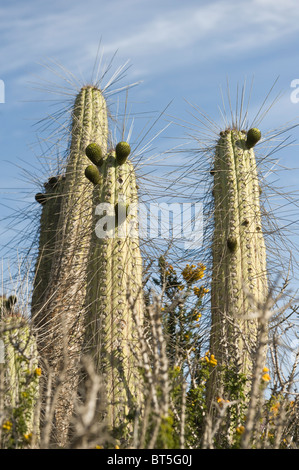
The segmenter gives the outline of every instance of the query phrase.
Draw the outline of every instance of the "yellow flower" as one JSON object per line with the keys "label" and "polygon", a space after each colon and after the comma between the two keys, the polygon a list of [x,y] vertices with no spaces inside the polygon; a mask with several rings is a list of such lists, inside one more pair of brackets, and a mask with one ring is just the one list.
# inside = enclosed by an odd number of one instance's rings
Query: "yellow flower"
{"label": "yellow flower", "polygon": [[[217,360],[214,355],[215,354],[211,354],[211,356],[209,350],[205,355],[203,359],[207,361],[206,362],[213,366],[216,366],[217,364]],[[209,356],[210,354],[210,358]]]}
{"label": "yellow flower", "polygon": [[225,403],[229,403],[229,400],[224,400],[223,398],[219,397],[218,396],[217,401],[218,405],[222,408],[222,407]]}
{"label": "yellow flower", "polygon": [[194,287],[193,290],[194,294],[199,298],[202,298],[205,294],[209,292],[209,289],[205,288],[202,286],[200,287]]}
{"label": "yellow flower", "polygon": [[2,428],[5,430],[9,431],[12,427],[12,422],[8,420],[6,421],[2,424]]}
{"label": "yellow flower", "polygon": [[269,368],[265,367],[264,366],[263,371],[264,373],[269,372]]}
{"label": "yellow flower", "polygon": [[213,354],[210,356],[210,364],[215,365],[217,365],[217,360]]}
{"label": "yellow flower", "polygon": [[37,376],[41,376],[42,371],[41,368],[40,369],[39,367],[35,369],[35,373]]}
{"label": "yellow flower", "polygon": [[119,449],[121,448],[117,445],[115,445],[115,449]]}
{"label": "yellow flower", "polygon": [[242,425],[241,425],[236,428],[236,432],[239,434],[243,434],[243,433],[245,429],[246,428]]}
{"label": "yellow flower", "polygon": [[27,433],[29,434],[24,434],[25,441],[26,440],[30,440],[32,437],[32,433]]}
{"label": "yellow flower", "polygon": [[95,448],[98,449],[103,449],[103,446],[99,445],[96,445]]}
{"label": "yellow flower", "polygon": [[278,402],[276,402],[270,409],[270,410],[273,414],[275,416],[277,415],[280,407],[280,403]]}
{"label": "yellow flower", "polygon": [[198,263],[197,267],[193,264],[190,266],[188,263],[182,272],[182,275],[185,281],[190,284],[197,281],[198,280],[202,279],[204,275],[204,272],[206,268],[202,263]]}
{"label": "yellow flower", "polygon": [[268,382],[271,380],[271,379],[268,373],[264,373],[266,374],[263,374],[262,379],[263,381]]}

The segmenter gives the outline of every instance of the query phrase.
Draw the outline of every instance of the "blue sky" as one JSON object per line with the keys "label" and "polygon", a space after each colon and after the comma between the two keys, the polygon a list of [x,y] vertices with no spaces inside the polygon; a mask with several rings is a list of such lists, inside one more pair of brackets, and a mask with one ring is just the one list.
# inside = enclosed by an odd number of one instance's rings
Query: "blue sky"
{"label": "blue sky", "polygon": [[[100,39],[104,59],[107,63],[117,50],[113,65],[114,70],[129,60],[130,65],[122,84],[142,81],[129,95],[133,108],[140,112],[162,111],[171,101],[168,113],[182,120],[192,120],[186,100],[198,106],[217,121],[221,118],[217,107],[221,104],[220,87],[225,88],[228,77],[233,97],[237,83],[254,81],[249,113],[253,117],[275,80],[280,77],[272,95],[283,92],[281,99],[269,112],[261,124],[261,131],[265,132],[290,123],[299,122],[299,103],[291,102],[291,82],[299,77],[299,9],[296,0],[277,2],[269,0],[226,1],[170,0],[113,0],[57,1],[17,0],[13,2],[2,1],[0,8],[0,33],[1,55],[0,78],[5,83],[5,102],[0,104],[0,147],[1,163],[0,186],[1,201],[0,210],[0,234],[5,226],[4,217],[16,208],[22,207],[24,199],[33,201],[34,195],[23,189],[28,186],[19,167],[36,169],[38,129],[36,122],[51,112],[51,94],[37,90],[32,83],[39,83],[45,88],[47,83],[62,83],[44,64],[54,59],[75,75],[80,83],[89,81]],[[297,163],[299,128],[291,130],[291,139],[297,142],[279,154],[281,165],[294,168],[293,172],[284,172],[279,177],[279,186],[295,188],[298,183],[299,172]],[[170,135],[184,139],[185,128],[176,127],[174,131],[166,130]],[[15,235],[6,232],[2,235],[1,246]],[[165,146],[165,138],[155,144],[157,148]],[[293,217],[297,217],[295,208]]]}

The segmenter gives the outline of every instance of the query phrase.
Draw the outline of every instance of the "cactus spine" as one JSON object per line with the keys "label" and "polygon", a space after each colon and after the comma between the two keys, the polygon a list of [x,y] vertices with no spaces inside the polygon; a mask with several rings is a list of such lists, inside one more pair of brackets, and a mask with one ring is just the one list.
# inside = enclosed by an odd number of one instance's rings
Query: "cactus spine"
{"label": "cactus spine", "polygon": [[[134,335],[134,325],[131,305],[128,299],[128,292],[134,302],[134,311],[142,322],[143,310],[142,277],[142,263],[137,232],[135,211],[138,198],[134,168],[127,159],[130,149],[127,143],[121,143],[116,146],[116,150],[108,153],[98,168],[100,182],[94,186],[94,203],[96,207],[90,253],[88,291],[88,311],[86,348],[94,358],[97,370],[103,373],[106,381],[107,401],[107,419],[109,427],[114,428],[124,424],[126,415],[140,405],[138,386],[138,350],[137,339]],[[130,225],[134,231],[130,232]]]}
{"label": "cactus spine", "polygon": [[[84,176],[84,171],[88,160],[85,154],[85,148],[91,141],[98,143],[106,152],[108,133],[108,123],[106,103],[100,90],[92,86],[84,86],[77,96],[73,107],[70,151],[66,166],[65,177],[60,205],[60,211],[56,229],[55,241],[48,284],[44,298],[43,317],[47,320],[40,330],[40,339],[39,346],[44,356],[48,361],[57,379],[63,370],[63,381],[55,412],[55,440],[60,446],[64,446],[67,441],[70,420],[79,377],[78,370],[78,362],[81,352],[83,338],[84,320],[84,312],[86,296],[87,268],[91,232],[92,214],[92,189]],[[41,227],[41,231],[48,231],[47,225]]]}
{"label": "cactus spine", "polygon": [[[259,184],[253,147],[261,136],[259,130],[254,129],[247,132],[234,129],[226,129],[221,135],[216,147],[213,172],[214,178],[213,194],[215,203],[213,244],[212,309],[211,350],[220,364],[237,367],[239,371],[250,377],[253,355],[256,345],[258,326],[258,319],[249,317],[253,312],[248,296],[248,292],[254,297],[256,301],[262,304],[267,294],[267,277],[265,244],[262,232],[259,196]],[[218,371],[214,371],[209,386],[210,401],[216,397],[223,397],[224,392]]]}

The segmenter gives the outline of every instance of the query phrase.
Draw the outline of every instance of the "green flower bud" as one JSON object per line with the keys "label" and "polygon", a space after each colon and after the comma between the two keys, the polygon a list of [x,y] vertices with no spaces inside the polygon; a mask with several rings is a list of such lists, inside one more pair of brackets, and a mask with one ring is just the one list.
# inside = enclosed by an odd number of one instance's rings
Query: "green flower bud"
{"label": "green flower bud", "polygon": [[251,128],[247,133],[247,137],[246,144],[247,148],[249,149],[255,146],[255,145],[261,138],[261,132],[259,129],[255,128]]}
{"label": "green flower bud", "polygon": [[95,185],[99,184],[101,180],[100,173],[98,169],[95,165],[89,165],[85,170],[85,174],[86,178],[90,181]]}
{"label": "green flower bud", "polygon": [[130,145],[126,142],[122,141],[117,144],[115,150],[117,163],[121,165],[121,164],[125,163],[125,162],[131,151]]}
{"label": "green flower bud", "polygon": [[103,162],[102,151],[101,147],[96,143],[90,143],[86,148],[85,152],[87,157],[97,166],[101,166]]}

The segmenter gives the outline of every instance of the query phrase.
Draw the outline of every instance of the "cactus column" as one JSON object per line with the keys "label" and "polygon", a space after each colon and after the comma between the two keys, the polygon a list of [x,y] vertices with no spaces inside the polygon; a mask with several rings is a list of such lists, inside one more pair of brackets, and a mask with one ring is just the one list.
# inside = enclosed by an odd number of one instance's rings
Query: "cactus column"
{"label": "cactus column", "polygon": [[[92,86],[87,86],[82,88],[75,101],[72,114],[72,122],[70,150],[67,162],[59,215],[57,223],[55,243],[47,289],[44,299],[43,316],[46,320],[40,328],[39,345],[44,358],[48,361],[56,379],[62,379],[61,391],[59,395],[55,412],[55,433],[54,440],[61,446],[66,445],[73,405],[78,382],[78,361],[80,356],[83,338],[88,256],[90,245],[92,217],[92,188],[84,176],[84,171],[88,161],[85,152],[85,148],[91,141],[98,143],[106,152],[108,133],[108,125],[106,103],[100,90]],[[48,230],[45,225],[41,230]]]}
{"label": "cactus column", "polygon": [[39,245],[38,257],[36,262],[34,283],[32,299],[32,316],[34,323],[37,328],[41,328],[44,322],[48,322],[44,317],[44,307],[45,296],[49,283],[51,272],[52,260],[54,259],[55,249],[56,234],[60,212],[61,201],[63,196],[63,188],[65,177],[60,176],[56,177],[51,177],[44,185],[45,189],[45,193],[37,193],[35,197],[36,201],[40,203],[42,207],[40,222]]}
{"label": "cactus column", "polygon": [[258,326],[258,318],[249,317],[253,312],[248,293],[252,295],[257,302],[263,303],[267,294],[266,250],[262,231],[260,205],[259,199],[260,195],[258,178],[253,147],[261,136],[258,129],[249,130],[246,138],[246,132],[232,129],[222,132],[216,147],[213,172],[214,178],[213,194],[215,211],[214,216],[212,298],[212,321],[210,349],[218,361],[218,367],[213,371],[208,390],[210,404],[218,396],[222,397],[225,392],[219,373],[221,365],[232,367],[245,374],[250,378],[252,367],[253,356],[256,346]]}
{"label": "cactus column", "polygon": [[[132,307],[142,323],[143,313],[142,266],[136,223],[137,188],[133,165],[126,159],[131,149],[127,143],[121,142],[116,147],[116,151],[112,151],[102,159],[95,159],[91,147],[87,147],[87,153],[95,164],[86,168],[86,175],[94,184],[94,203],[96,207],[92,242],[90,251],[88,293],[88,307],[86,348],[95,360],[97,370],[105,375],[107,397],[107,420],[110,428],[115,428],[124,424],[128,413],[141,406],[138,378],[138,349],[137,338],[134,334]],[[129,304],[128,293],[135,304]]]}

